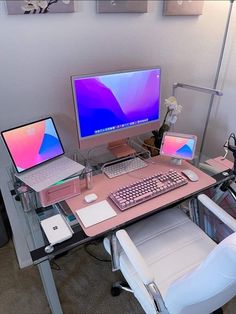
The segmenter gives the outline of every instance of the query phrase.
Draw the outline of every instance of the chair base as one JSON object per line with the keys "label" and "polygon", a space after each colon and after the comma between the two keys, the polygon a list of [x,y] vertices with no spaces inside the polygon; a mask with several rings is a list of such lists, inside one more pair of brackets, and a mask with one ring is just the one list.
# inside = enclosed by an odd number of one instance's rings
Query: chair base
{"label": "chair base", "polygon": [[128,292],[130,292],[134,293],[133,292],[130,288],[127,282],[125,281],[120,281],[113,283],[113,284],[111,288],[111,295],[115,297],[115,296],[119,296],[123,289],[124,290]]}

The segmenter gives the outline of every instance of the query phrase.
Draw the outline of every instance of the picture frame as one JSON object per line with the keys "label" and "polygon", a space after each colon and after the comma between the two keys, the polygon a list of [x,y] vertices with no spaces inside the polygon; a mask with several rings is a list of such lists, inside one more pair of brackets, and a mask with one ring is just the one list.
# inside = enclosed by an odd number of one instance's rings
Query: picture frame
{"label": "picture frame", "polygon": [[203,14],[203,9],[204,1],[202,0],[196,0],[198,1],[192,0],[164,0],[163,7],[163,15],[166,16],[186,16],[190,15],[193,16],[197,16]]}
{"label": "picture frame", "polygon": [[8,15],[13,15],[32,14],[36,14],[57,13],[71,13],[75,11],[74,4],[74,0],[43,0],[39,1],[31,0],[6,0],[6,4]]}
{"label": "picture frame", "polygon": [[97,13],[147,13],[148,7],[148,1],[146,0],[141,0],[143,1],[137,0],[97,0]]}

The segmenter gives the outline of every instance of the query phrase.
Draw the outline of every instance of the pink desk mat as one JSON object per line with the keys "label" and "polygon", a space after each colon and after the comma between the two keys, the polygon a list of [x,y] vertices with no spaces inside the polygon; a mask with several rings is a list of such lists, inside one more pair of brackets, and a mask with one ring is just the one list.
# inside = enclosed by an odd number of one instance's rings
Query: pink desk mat
{"label": "pink desk mat", "polygon": [[221,156],[217,157],[212,159],[210,159],[205,162],[219,171],[219,172],[224,171],[230,169],[234,168],[233,167],[233,162],[230,161],[226,159],[222,159],[224,158]]}
{"label": "pink desk mat", "polygon": [[[74,213],[86,235],[92,237],[116,228],[123,224],[143,215],[150,213],[179,200],[181,197],[190,196],[195,193],[208,187],[216,182],[213,178],[204,173],[187,162],[183,161],[181,166],[173,165],[170,162],[170,158],[162,156],[158,156],[150,159],[148,166],[133,172],[111,179],[107,178],[105,174],[100,174],[93,177],[94,181],[94,188],[90,190],[85,189],[85,182],[82,181],[81,186],[81,194],[66,201],[68,205]],[[154,174],[161,171],[165,172],[170,169],[174,169],[180,172],[185,169],[191,169],[198,175],[199,180],[195,182],[189,182],[188,184],[166,193],[162,195],[135,206],[125,211],[120,211],[113,202],[108,199],[109,192],[113,191],[125,185],[128,185],[143,178]],[[95,193],[98,197],[97,202],[107,199],[109,203],[117,213],[116,217],[111,218],[87,228],[85,228],[75,212],[77,210],[91,204],[86,204],[84,200],[84,196],[91,193]]]}

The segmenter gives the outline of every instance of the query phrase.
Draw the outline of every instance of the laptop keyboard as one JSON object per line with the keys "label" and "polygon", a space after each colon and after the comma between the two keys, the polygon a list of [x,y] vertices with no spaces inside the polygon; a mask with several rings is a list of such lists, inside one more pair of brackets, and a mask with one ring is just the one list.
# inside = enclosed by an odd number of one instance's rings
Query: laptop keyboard
{"label": "laptop keyboard", "polygon": [[57,182],[75,174],[81,171],[84,167],[70,159],[66,157],[63,157],[56,159],[49,163],[41,166],[28,172],[23,174],[17,175],[21,180],[32,188],[36,191],[40,191],[56,183]]}

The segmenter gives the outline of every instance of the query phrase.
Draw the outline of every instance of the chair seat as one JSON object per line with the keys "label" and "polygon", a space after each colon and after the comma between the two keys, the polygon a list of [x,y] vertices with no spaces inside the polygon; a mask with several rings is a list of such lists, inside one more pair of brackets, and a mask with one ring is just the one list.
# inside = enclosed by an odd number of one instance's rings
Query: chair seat
{"label": "chair seat", "polygon": [[[155,281],[162,295],[164,300],[167,289],[175,280],[184,275],[196,267],[208,256],[209,252],[213,250],[216,244],[178,208],[172,208],[147,218],[126,228],[127,232],[145,260],[153,275],[154,273]],[[120,258],[120,269],[133,291],[136,297],[142,305],[146,313],[155,313],[155,309],[152,298],[149,295],[125,254],[121,251]],[[105,244],[106,249],[108,250],[107,244]]]}

